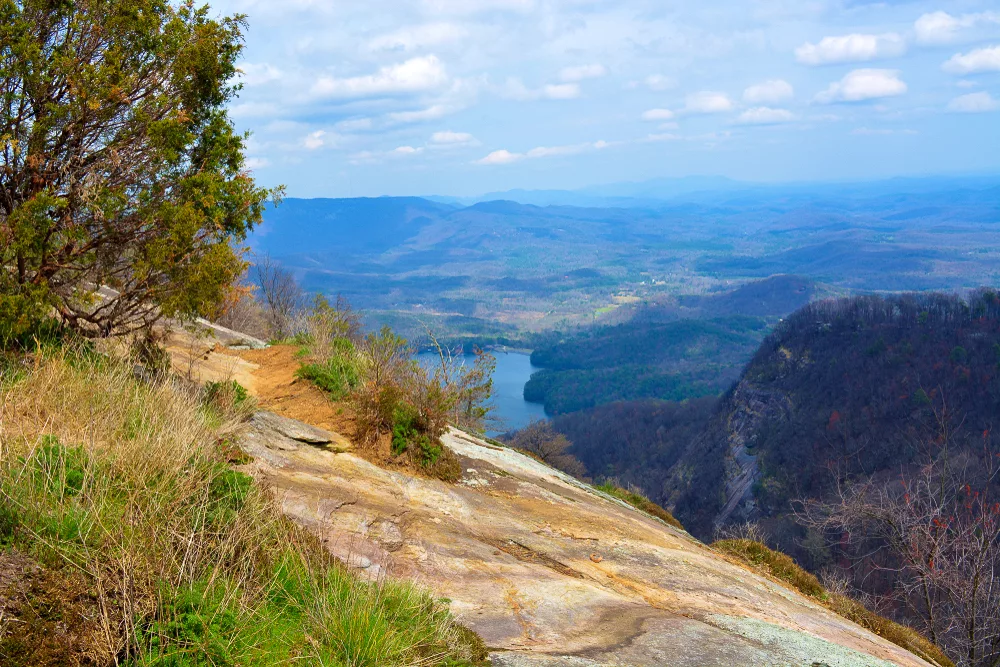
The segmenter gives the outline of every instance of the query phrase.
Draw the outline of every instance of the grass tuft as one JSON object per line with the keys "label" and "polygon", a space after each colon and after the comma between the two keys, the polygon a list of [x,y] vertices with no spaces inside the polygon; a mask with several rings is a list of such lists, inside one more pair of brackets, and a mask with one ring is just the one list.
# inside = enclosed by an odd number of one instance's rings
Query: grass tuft
{"label": "grass tuft", "polygon": [[[206,408],[205,392],[168,382],[137,382],[127,364],[60,352],[36,356],[31,367],[0,384],[0,559],[16,556],[34,564],[40,582],[75,581],[74,586],[46,585],[44,595],[26,584],[18,594],[18,630],[0,637],[0,665],[123,664],[138,667],[316,664],[337,667],[478,664],[478,645],[452,621],[445,607],[419,588],[390,581],[363,582],[331,557],[317,540],[282,516],[265,490],[250,475],[231,469],[232,443],[242,427],[240,413]],[[43,646],[56,618],[31,619],[28,609],[61,609],[60,618],[86,618],[96,625],[59,648],[59,663],[23,651],[23,646]]]}
{"label": "grass tuft", "polygon": [[640,510],[655,517],[676,528],[683,530],[683,525],[667,510],[636,491],[625,489],[607,480],[606,482],[595,487],[598,490],[619,499]]}

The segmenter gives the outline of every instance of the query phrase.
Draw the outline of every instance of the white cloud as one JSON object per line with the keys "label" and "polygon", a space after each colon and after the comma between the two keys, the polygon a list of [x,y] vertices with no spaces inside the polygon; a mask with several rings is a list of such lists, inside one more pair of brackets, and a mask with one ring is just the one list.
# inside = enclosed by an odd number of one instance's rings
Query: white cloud
{"label": "white cloud", "polygon": [[642,114],[642,119],[645,121],[669,121],[673,119],[675,115],[674,112],[668,109],[650,109]]}
{"label": "white cloud", "polygon": [[262,85],[282,79],[284,75],[282,71],[276,67],[267,63],[244,63],[238,66],[242,74],[240,80],[245,86],[250,87]]}
{"label": "white cloud", "polygon": [[416,148],[406,145],[408,146],[401,146],[394,149],[391,153],[398,156],[406,156],[418,154],[423,152],[424,148]]}
{"label": "white cloud", "polygon": [[1000,110],[1000,101],[996,100],[988,92],[977,92],[960,96],[952,100],[948,105],[948,110],[954,112],[975,113],[995,111]]}
{"label": "white cloud", "polygon": [[377,37],[369,43],[369,49],[373,51],[411,51],[423,48],[456,42],[461,40],[469,34],[465,27],[451,23],[433,23],[402,29]]}
{"label": "white cloud", "polygon": [[281,113],[281,108],[276,104],[268,102],[242,102],[235,105],[229,109],[230,115],[234,118],[250,118],[273,117]]}
{"label": "white cloud", "polygon": [[999,45],[974,50],[964,54],[960,53],[953,56],[942,65],[942,69],[947,72],[957,74],[965,74],[992,71],[1000,71],[1000,45]]}
{"label": "white cloud", "polygon": [[470,144],[476,141],[474,137],[471,133],[447,131],[440,131],[432,134],[431,139],[431,144],[442,145],[457,145]]}
{"label": "white cloud", "polygon": [[485,157],[477,161],[476,164],[485,165],[501,165],[510,164],[524,159],[526,155],[513,153],[506,150],[498,150],[491,153]]}
{"label": "white cloud", "polygon": [[923,44],[936,45],[952,43],[959,40],[962,32],[981,25],[991,23],[1000,23],[1000,13],[992,12],[987,12],[954,16],[942,11],[922,15],[915,21],[914,28],[917,41]]}
{"label": "white cloud", "polygon": [[762,104],[777,103],[794,97],[794,88],[786,81],[777,79],[775,80],[769,80],[759,84],[753,85],[745,89],[743,96],[744,101],[751,104]]}
{"label": "white cloud", "polygon": [[452,109],[443,105],[434,105],[424,109],[411,111],[393,112],[386,115],[386,119],[391,123],[408,123],[421,122],[439,119],[452,112]]}
{"label": "white cloud", "polygon": [[604,77],[607,73],[606,69],[603,65],[597,64],[585,65],[565,68],[560,71],[560,79],[565,82],[577,82],[589,79]]}
{"label": "white cloud", "polygon": [[902,37],[895,33],[887,33],[879,35],[854,33],[849,35],[824,37],[818,44],[807,43],[797,48],[795,53],[799,62],[809,65],[818,65],[865,61],[901,55],[905,50],[905,43]]}
{"label": "white cloud", "polygon": [[266,158],[260,157],[250,157],[245,160],[244,167],[250,170],[262,169],[270,165],[270,163]]}
{"label": "white cloud", "polygon": [[710,114],[730,111],[733,107],[732,101],[723,93],[707,91],[703,91],[686,96],[684,112],[694,114]]}
{"label": "white cloud", "polygon": [[449,81],[443,65],[435,55],[411,58],[403,63],[382,67],[376,74],[340,79],[327,76],[319,78],[312,88],[313,94],[325,97],[360,97],[378,95],[420,92],[438,89]]}
{"label": "white cloud", "polygon": [[542,96],[548,99],[559,100],[574,99],[580,96],[581,92],[579,84],[574,83],[568,83],[564,84],[554,84],[546,85],[543,89]]}
{"label": "white cloud", "polygon": [[968,89],[969,88],[973,88],[977,87],[978,83],[972,80],[968,80],[962,79],[964,80],[959,80],[955,83],[956,87]]}
{"label": "white cloud", "polygon": [[900,79],[898,70],[876,69],[858,69],[848,73],[838,82],[831,83],[827,89],[816,96],[815,100],[820,103],[849,102],[855,102],[901,95],[907,91],[907,84]]}
{"label": "white cloud", "polygon": [[736,120],[737,124],[752,125],[764,125],[786,123],[795,120],[794,114],[790,111],[786,109],[763,107],[754,107],[743,111]]}
{"label": "white cloud", "polygon": [[518,78],[510,77],[499,91],[500,95],[507,98],[523,101],[530,101],[542,99],[559,100],[575,99],[581,95],[581,89],[578,83],[548,84],[539,89],[530,89]]}
{"label": "white cloud", "polygon": [[601,150],[620,145],[620,142],[610,142],[599,140],[600,141],[569,145],[548,147],[536,147],[524,153],[515,153],[505,150],[498,150],[475,162],[475,164],[486,165],[502,165],[514,163],[526,159],[537,159],[570,155],[574,155],[593,150]]}
{"label": "white cloud", "polygon": [[307,150],[315,150],[325,145],[324,137],[327,133],[322,130],[317,130],[306,137],[302,142]]}

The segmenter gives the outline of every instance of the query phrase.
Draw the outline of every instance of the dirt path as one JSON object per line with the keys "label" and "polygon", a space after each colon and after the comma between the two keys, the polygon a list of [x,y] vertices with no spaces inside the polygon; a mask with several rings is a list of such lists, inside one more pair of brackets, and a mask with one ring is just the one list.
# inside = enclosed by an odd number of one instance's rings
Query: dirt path
{"label": "dirt path", "polygon": [[262,350],[224,350],[222,354],[235,356],[249,363],[254,367],[252,371],[253,381],[249,390],[258,400],[260,407],[285,416],[332,431],[350,435],[353,429],[348,406],[333,402],[320,390],[306,381],[296,377],[295,373],[303,360],[297,356],[299,347],[286,345],[275,345]]}

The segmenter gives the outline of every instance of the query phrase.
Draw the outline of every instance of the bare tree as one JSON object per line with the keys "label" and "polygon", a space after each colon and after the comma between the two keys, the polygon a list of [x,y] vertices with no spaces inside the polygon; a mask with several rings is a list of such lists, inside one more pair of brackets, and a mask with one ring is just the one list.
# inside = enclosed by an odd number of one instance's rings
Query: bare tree
{"label": "bare tree", "polygon": [[505,440],[512,447],[530,453],[542,461],[575,477],[583,477],[586,473],[586,468],[578,459],[567,451],[573,445],[564,435],[557,432],[549,421],[533,421],[527,426],[515,432]]}
{"label": "bare tree", "polygon": [[303,309],[304,301],[304,292],[298,284],[293,274],[271,258],[267,253],[253,257],[253,274],[270,331],[270,338],[283,339],[294,333],[294,322]]}
{"label": "bare tree", "polygon": [[835,501],[807,501],[801,505],[800,519],[805,523],[838,537],[842,549],[851,551],[856,563],[871,573],[882,575],[893,584],[889,595],[905,610],[906,620],[914,624],[960,664],[970,667],[997,667],[1000,663],[1000,498],[996,492],[1000,465],[987,431],[982,452],[953,454],[946,446],[914,472],[901,474],[897,481],[887,483],[870,480],[838,488]]}

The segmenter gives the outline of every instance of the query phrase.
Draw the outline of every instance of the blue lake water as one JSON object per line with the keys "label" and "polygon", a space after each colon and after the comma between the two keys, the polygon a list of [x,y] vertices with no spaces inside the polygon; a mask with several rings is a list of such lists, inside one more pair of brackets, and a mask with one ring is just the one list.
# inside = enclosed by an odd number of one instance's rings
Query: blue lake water
{"label": "blue lake water", "polygon": [[[523,387],[532,374],[540,369],[531,365],[529,355],[510,352],[494,352],[496,359],[496,368],[493,376],[495,415],[502,420],[502,424],[492,427],[488,435],[495,436],[506,431],[523,427],[531,421],[546,418],[543,405],[526,402],[523,397]],[[438,363],[438,354],[430,352],[424,352],[417,355],[418,362],[428,367]],[[468,364],[474,363],[475,357],[468,354],[463,360]]]}

